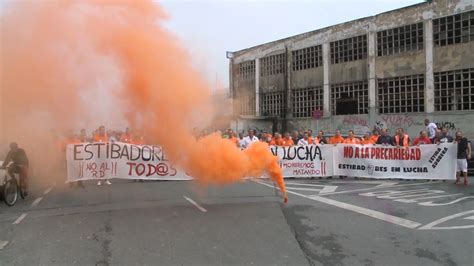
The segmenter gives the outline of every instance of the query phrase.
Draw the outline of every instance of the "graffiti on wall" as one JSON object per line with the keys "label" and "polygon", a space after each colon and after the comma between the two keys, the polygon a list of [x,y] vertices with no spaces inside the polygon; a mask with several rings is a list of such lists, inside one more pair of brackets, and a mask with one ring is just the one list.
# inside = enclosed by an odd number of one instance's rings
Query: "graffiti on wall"
{"label": "graffiti on wall", "polygon": [[445,127],[449,129],[450,130],[455,130],[457,129],[455,125],[455,123],[451,122],[437,122],[436,125],[439,129],[445,128]]}
{"label": "graffiti on wall", "polygon": [[369,123],[367,119],[366,118],[349,116],[343,119],[343,123],[344,125],[357,126],[364,127],[368,127]]}

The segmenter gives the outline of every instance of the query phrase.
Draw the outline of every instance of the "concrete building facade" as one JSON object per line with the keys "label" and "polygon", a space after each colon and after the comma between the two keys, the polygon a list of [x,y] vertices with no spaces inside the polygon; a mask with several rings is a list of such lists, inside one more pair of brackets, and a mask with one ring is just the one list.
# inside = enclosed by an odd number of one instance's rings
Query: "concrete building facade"
{"label": "concrete building facade", "polygon": [[238,130],[253,128],[269,131],[281,131],[311,129],[321,129],[330,133],[339,130],[346,131],[353,128],[358,135],[375,128],[388,128],[392,130],[401,127],[406,129],[410,135],[415,136],[424,128],[423,119],[428,118],[442,126],[446,126],[452,130],[461,130],[469,137],[474,138],[474,0],[434,0],[309,32],[234,52],[230,59],[230,88],[233,100],[234,120],[233,127]]}

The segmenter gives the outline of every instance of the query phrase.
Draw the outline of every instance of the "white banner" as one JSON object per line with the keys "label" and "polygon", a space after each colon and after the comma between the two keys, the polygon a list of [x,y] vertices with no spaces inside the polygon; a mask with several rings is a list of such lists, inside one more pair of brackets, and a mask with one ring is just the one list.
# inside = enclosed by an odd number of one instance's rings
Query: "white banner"
{"label": "white banner", "polygon": [[112,143],[90,143],[72,144],[68,145],[66,154],[68,182],[81,180],[119,178],[126,179],[167,180],[188,180],[192,179],[183,172],[177,169],[167,160],[166,155],[160,146],[146,145],[141,146],[117,142]]}
{"label": "white banner", "polygon": [[457,145],[449,143],[438,145],[422,145],[405,148],[401,147],[383,146],[340,145],[334,146],[334,175],[361,177],[378,178],[419,179],[437,179],[441,180],[450,179],[455,180],[457,149]]}
{"label": "white banner", "polygon": [[[311,177],[328,177],[334,175],[377,178],[425,179],[455,179],[457,148],[457,144],[423,145],[418,147],[400,148],[389,146],[377,146],[346,145],[341,144],[337,145],[315,145],[284,147],[270,147],[271,152],[279,157],[284,177],[306,178]],[[67,179],[69,183],[80,180],[117,178],[128,179],[163,180],[189,180],[193,178],[173,166],[167,159],[161,147],[150,145],[142,146],[116,142],[112,143],[91,143],[71,144],[67,146]]]}
{"label": "white banner", "polygon": [[333,176],[333,146],[325,145],[309,145],[305,146],[296,146],[286,147],[274,146],[270,147],[272,153],[280,158],[280,165],[283,171],[284,177],[324,177]]}

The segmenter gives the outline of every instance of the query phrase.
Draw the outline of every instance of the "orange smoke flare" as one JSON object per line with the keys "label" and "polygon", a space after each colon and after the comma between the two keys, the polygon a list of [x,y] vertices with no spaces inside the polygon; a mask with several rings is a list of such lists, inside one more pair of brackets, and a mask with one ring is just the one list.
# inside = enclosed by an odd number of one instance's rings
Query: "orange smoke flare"
{"label": "orange smoke flare", "polygon": [[61,130],[80,127],[95,128],[101,124],[117,126],[128,122],[134,129],[143,129],[149,141],[163,146],[170,160],[188,172],[202,184],[226,184],[240,181],[247,176],[258,176],[267,171],[285,196],[285,186],[277,158],[270,153],[267,146],[259,143],[244,151],[239,151],[231,142],[213,134],[196,142],[191,133],[193,126],[208,124],[213,116],[209,85],[195,69],[190,56],[175,37],[162,26],[167,16],[156,2],[142,0],[90,1],[72,1],[48,1],[8,2],[1,17],[3,56],[0,68],[0,77],[3,90],[0,116],[5,124],[2,142],[20,137],[20,143],[41,151],[50,149],[50,142],[43,141],[51,136],[50,128]]}

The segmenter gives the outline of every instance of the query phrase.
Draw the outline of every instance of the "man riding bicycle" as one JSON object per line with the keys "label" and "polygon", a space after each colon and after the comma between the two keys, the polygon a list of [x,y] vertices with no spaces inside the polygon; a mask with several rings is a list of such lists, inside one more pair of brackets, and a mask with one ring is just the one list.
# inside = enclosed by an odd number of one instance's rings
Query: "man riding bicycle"
{"label": "man riding bicycle", "polygon": [[[29,164],[28,158],[24,149],[18,147],[18,143],[12,142],[14,143],[10,143],[10,150],[7,155],[5,160],[0,168],[1,169],[6,169],[8,165],[8,173],[12,178],[15,174],[19,174],[20,182],[26,193],[28,168]],[[12,163],[9,165],[10,161]]]}

